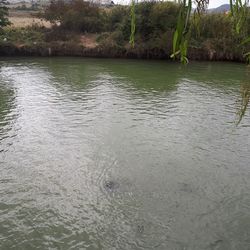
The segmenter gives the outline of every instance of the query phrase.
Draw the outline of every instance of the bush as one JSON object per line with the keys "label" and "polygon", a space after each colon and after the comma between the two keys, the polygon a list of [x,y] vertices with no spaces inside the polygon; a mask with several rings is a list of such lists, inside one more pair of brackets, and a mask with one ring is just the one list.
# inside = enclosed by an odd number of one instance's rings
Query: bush
{"label": "bush", "polygon": [[46,42],[59,41],[70,41],[79,42],[80,38],[80,35],[77,33],[73,31],[65,30],[58,27],[54,27],[54,28],[45,32],[45,40]]}
{"label": "bush", "polygon": [[98,6],[93,3],[78,0],[67,2],[61,0],[57,0],[52,2],[45,10],[41,16],[45,19],[55,24],[55,23],[59,22],[62,29],[79,31],[86,32],[98,32],[103,31],[105,14]]}
{"label": "bush", "polygon": [[4,31],[0,36],[0,41],[8,42],[18,44],[30,44],[39,43],[44,41],[44,28],[42,28],[38,26],[33,25],[33,26],[26,27],[20,28],[13,28],[9,27],[4,29]]}
{"label": "bush", "polygon": [[7,1],[5,0],[0,0],[0,31],[2,31],[2,28],[9,25],[10,23],[7,17],[8,15],[8,8],[6,7]]}
{"label": "bush", "polygon": [[125,20],[126,23],[125,19],[129,19],[126,17],[129,17],[130,13],[130,10],[128,6],[115,6],[108,12],[107,13],[107,30],[112,31],[117,30],[115,29],[120,29],[120,28],[123,24]]}
{"label": "bush", "polygon": [[171,2],[160,2],[158,3],[153,5],[152,8],[150,15],[151,24],[154,28],[154,32],[159,33],[165,32],[168,31],[172,31],[176,28],[177,20],[178,15],[180,10],[179,5],[176,4]]}
{"label": "bush", "polygon": [[[171,34],[176,27],[178,13],[179,11],[179,7],[177,4],[169,2],[141,2],[136,5],[136,32],[135,37],[137,42],[146,42],[153,39],[157,37],[161,40],[162,34],[167,32]],[[115,37],[119,35],[119,43],[122,44],[121,39],[124,39],[123,43],[128,42],[130,35],[130,7],[124,6],[115,6],[111,11],[107,13],[108,25],[108,30],[116,33]],[[171,35],[170,35],[169,39],[171,39]]]}

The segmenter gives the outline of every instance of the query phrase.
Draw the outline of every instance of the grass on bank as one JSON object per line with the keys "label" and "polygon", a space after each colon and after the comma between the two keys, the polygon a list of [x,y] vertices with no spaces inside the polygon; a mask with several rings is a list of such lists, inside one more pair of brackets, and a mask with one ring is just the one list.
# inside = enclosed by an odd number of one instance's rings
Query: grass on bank
{"label": "grass on bank", "polygon": [[[20,28],[16,27],[7,27],[0,35],[0,44],[8,42],[19,46],[26,45],[30,46],[42,43],[50,44],[56,42],[70,42],[73,44],[81,44],[85,46],[84,41],[92,39],[92,48],[97,47],[101,50],[110,51],[111,54],[117,51],[125,50],[140,55],[148,54],[149,56],[159,58],[162,54],[166,59],[172,52],[172,37],[176,26],[179,9],[179,5],[172,2],[142,2],[136,5],[135,15],[136,19],[135,48],[131,48],[129,43],[130,33],[130,25],[131,19],[129,6],[115,6],[111,8],[102,8],[90,3],[78,0],[70,2],[60,0],[52,2],[39,16],[45,20],[51,22],[51,27],[42,27],[38,25],[34,25]],[[200,29],[192,31],[189,54],[195,58],[194,54],[199,54],[197,59],[201,58],[208,59],[216,59],[236,60],[243,58],[243,54],[250,49],[247,43],[245,47],[239,46],[241,37],[235,35],[231,24],[232,20],[230,16],[225,14],[205,14],[200,21]],[[250,37],[250,25],[247,31]],[[250,24],[250,19],[249,16],[247,23]]]}

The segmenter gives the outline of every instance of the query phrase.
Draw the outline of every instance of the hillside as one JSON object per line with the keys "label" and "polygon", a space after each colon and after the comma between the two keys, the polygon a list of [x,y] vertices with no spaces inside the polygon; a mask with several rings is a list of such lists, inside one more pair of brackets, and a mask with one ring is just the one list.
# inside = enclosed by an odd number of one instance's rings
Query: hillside
{"label": "hillside", "polygon": [[230,4],[224,4],[216,8],[209,9],[208,12],[211,13],[222,13],[226,12],[230,10]]}

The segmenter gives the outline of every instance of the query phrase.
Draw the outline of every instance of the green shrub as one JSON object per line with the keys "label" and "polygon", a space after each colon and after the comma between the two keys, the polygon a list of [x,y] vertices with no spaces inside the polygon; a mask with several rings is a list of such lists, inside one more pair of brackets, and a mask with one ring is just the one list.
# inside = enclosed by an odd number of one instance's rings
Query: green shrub
{"label": "green shrub", "polygon": [[[175,30],[179,8],[177,4],[169,2],[142,2],[137,4],[136,5],[136,33],[135,37],[137,42],[139,41],[146,42],[157,36],[161,38],[164,33]],[[112,32],[117,32],[116,37],[119,33],[119,43],[121,43],[120,39],[124,38],[124,42],[128,42],[130,35],[130,21],[131,23],[130,14],[130,8],[126,6],[116,6],[107,14],[108,24],[108,30]]]}
{"label": "green shrub", "polygon": [[47,20],[53,23],[60,23],[61,28],[65,29],[86,32],[99,32],[103,30],[105,17],[104,11],[102,10],[96,5],[94,3],[78,0],[67,2],[61,0],[57,0],[53,2],[46,8],[44,12],[41,16]]}
{"label": "green shrub", "polygon": [[37,26],[29,26],[31,27],[19,28],[13,28],[9,27],[4,29],[4,31],[0,36],[0,41],[8,42],[18,44],[32,44],[42,42],[44,41],[44,28],[41,28]]}
{"label": "green shrub", "polygon": [[127,18],[130,14],[130,10],[128,6],[116,6],[111,9],[111,10],[107,12],[107,30],[112,31],[117,30],[115,29],[120,29],[125,20],[125,19],[129,19]]}
{"label": "green shrub", "polygon": [[79,42],[80,38],[80,34],[74,31],[65,30],[58,27],[53,27],[55,28],[46,31],[44,35],[45,36],[45,40],[46,42],[59,41],[70,41]]}
{"label": "green shrub", "polygon": [[8,8],[6,7],[7,1],[5,0],[0,0],[0,31],[2,31],[2,28],[9,25],[10,23],[8,19]]}

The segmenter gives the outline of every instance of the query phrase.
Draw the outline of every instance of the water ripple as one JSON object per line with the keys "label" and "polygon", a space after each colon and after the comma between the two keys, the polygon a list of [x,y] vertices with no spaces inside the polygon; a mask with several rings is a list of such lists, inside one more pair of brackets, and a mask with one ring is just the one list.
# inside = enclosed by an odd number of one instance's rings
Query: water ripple
{"label": "water ripple", "polygon": [[250,118],[248,110],[239,127],[235,127],[236,105],[245,70],[243,65],[195,63],[186,67],[160,62],[59,58],[45,59],[5,59],[0,62],[0,249],[136,249],[185,249],[200,250],[204,249],[249,250],[250,239],[249,154],[249,130]]}

